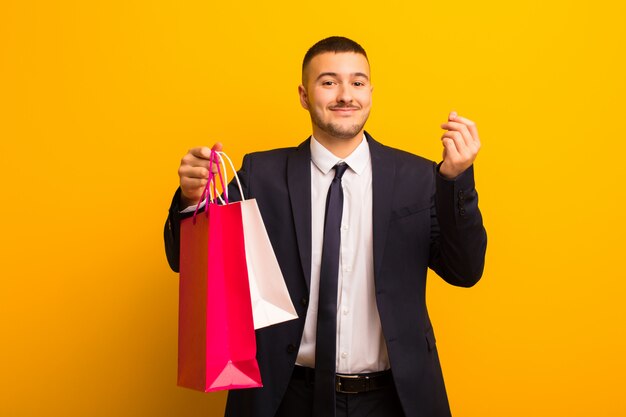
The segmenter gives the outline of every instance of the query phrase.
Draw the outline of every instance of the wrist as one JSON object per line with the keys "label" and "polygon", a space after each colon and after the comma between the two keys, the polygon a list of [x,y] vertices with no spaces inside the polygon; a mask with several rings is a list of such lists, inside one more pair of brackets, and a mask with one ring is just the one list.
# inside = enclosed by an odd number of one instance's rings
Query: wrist
{"label": "wrist", "polygon": [[440,163],[438,167],[439,174],[444,177],[444,178],[449,180],[453,180],[458,177],[461,173],[453,170],[446,166],[442,163]]}
{"label": "wrist", "polygon": [[184,208],[194,205],[198,204],[200,200],[199,198],[192,198],[185,196],[181,191],[180,198],[180,203],[179,207]]}

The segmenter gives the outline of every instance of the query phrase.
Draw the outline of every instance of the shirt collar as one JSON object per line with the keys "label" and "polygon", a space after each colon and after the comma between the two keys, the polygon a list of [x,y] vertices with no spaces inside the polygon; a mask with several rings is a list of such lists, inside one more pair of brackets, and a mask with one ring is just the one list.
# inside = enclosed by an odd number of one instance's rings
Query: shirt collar
{"label": "shirt collar", "polygon": [[340,162],[345,162],[356,174],[361,175],[370,159],[370,151],[364,134],[362,141],[350,155],[344,159],[339,158],[327,149],[312,136],[310,141],[311,157],[314,164],[323,174],[327,174],[334,166]]}

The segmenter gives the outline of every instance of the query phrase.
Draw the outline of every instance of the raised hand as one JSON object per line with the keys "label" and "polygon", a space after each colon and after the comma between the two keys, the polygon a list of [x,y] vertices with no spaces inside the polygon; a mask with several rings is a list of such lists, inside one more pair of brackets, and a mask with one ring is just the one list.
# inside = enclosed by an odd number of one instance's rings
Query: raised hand
{"label": "raised hand", "polygon": [[452,111],[449,115],[448,122],[441,125],[441,128],[447,130],[441,138],[444,147],[443,154],[443,162],[440,167],[440,172],[445,178],[454,179],[472,165],[478,153],[481,146],[476,125],[474,122],[464,117],[458,116],[456,112]]}

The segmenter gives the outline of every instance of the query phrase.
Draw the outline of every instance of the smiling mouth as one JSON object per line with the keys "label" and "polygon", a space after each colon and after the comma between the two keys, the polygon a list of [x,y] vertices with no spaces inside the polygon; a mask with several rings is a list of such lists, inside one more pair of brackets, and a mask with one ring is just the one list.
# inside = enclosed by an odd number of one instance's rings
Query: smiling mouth
{"label": "smiling mouth", "polygon": [[331,107],[330,109],[331,111],[346,112],[350,112],[354,111],[359,110],[359,108],[353,107]]}

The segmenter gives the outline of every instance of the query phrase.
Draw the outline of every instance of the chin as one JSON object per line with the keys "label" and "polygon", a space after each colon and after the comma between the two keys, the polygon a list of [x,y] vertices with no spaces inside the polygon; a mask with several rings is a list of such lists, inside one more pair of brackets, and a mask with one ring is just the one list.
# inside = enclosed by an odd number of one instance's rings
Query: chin
{"label": "chin", "polygon": [[355,125],[347,128],[341,128],[333,126],[329,126],[326,132],[335,137],[341,139],[351,139],[358,135],[361,131],[364,126]]}

